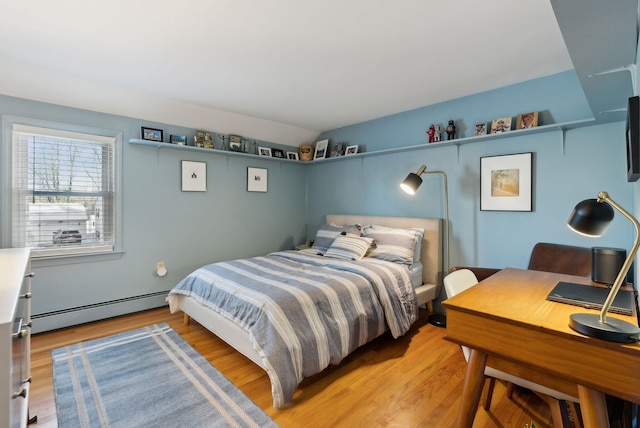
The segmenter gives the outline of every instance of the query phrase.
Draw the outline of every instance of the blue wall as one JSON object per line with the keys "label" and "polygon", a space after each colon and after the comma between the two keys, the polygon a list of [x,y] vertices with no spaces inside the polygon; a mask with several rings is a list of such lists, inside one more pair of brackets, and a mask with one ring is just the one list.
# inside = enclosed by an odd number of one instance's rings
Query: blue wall
{"label": "blue wall", "polygon": [[[441,175],[429,175],[414,198],[399,191],[398,185],[410,170],[415,172],[421,164],[448,173],[452,242],[452,265],[465,265],[526,267],[533,243],[540,241],[558,242],[583,246],[611,246],[629,248],[633,236],[629,223],[618,219],[602,239],[588,239],[570,232],[564,224],[575,203],[606,189],[623,207],[633,207],[633,185],[626,181],[624,122],[602,124],[565,131],[555,131],[415,150],[308,163],[279,162],[250,157],[229,157],[217,154],[153,148],[128,144],[129,139],[138,138],[141,125],[165,129],[165,134],[192,135],[194,130],[15,98],[0,95],[0,113],[123,131],[123,209],[124,253],[117,259],[99,262],[84,258],[68,262],[35,262],[33,310],[36,314],[167,290],[195,268],[209,262],[256,255],[291,247],[312,237],[327,213],[439,217],[444,215]],[[425,143],[427,125],[455,118],[461,134],[468,137],[473,123],[530,111],[540,111],[540,124],[577,121],[592,116],[574,73],[569,72],[324,133],[319,139],[362,145],[368,152]],[[492,212],[479,210],[480,157],[533,151],[534,208],[532,212]],[[180,192],[180,160],[207,161],[207,193],[186,193]],[[267,167],[269,176],[269,193],[246,192],[246,167]],[[170,273],[162,279],[154,275],[156,261],[165,261]]]}

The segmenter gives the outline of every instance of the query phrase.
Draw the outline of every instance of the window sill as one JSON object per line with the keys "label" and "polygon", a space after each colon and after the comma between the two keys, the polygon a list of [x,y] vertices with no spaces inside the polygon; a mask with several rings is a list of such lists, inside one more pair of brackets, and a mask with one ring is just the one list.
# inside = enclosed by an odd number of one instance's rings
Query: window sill
{"label": "window sill", "polygon": [[125,252],[124,250],[117,251],[112,251],[100,253],[88,253],[72,254],[49,256],[33,256],[31,261],[34,268],[43,267],[65,265],[81,263],[89,263],[120,259]]}

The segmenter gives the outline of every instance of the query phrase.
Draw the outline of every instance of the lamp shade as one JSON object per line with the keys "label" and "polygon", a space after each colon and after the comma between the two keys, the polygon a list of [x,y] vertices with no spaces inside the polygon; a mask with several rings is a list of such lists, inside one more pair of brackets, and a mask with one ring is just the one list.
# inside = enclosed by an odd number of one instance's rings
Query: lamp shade
{"label": "lamp shade", "polygon": [[573,230],[584,235],[595,236],[601,236],[606,230],[614,216],[614,209],[607,203],[603,203],[596,199],[588,199],[580,202],[576,205],[567,222],[568,226]]}
{"label": "lamp shade", "polygon": [[418,175],[414,173],[409,173],[405,180],[400,185],[403,190],[407,193],[413,195],[422,183],[422,178]]}

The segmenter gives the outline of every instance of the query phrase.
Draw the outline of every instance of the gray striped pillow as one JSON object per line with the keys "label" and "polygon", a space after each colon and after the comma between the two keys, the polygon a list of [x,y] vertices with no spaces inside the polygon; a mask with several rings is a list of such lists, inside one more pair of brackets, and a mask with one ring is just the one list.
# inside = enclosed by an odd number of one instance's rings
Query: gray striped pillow
{"label": "gray striped pillow", "polygon": [[325,255],[327,257],[359,261],[363,258],[373,243],[373,239],[365,237],[347,235],[336,237],[331,246],[326,252]]}
{"label": "gray striped pillow", "polygon": [[335,238],[341,235],[350,235],[361,236],[360,225],[340,226],[321,224],[318,228],[312,248],[316,249],[323,252],[329,249]]}
{"label": "gray striped pillow", "polygon": [[373,238],[375,243],[375,248],[372,248],[366,256],[410,266],[413,262],[416,245],[416,235],[415,231],[406,229],[384,228],[379,229],[371,227],[366,227],[364,233],[365,237]]}

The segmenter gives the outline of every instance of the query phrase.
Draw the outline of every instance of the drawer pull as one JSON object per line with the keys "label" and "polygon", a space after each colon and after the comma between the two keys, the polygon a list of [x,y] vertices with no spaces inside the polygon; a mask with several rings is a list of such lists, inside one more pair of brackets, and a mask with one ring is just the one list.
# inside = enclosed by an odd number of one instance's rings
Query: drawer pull
{"label": "drawer pull", "polygon": [[23,328],[16,333],[12,334],[12,337],[20,339],[25,337],[29,335],[29,333],[28,329],[24,328]]}
{"label": "drawer pull", "polygon": [[26,273],[25,277],[32,278],[35,276],[35,273],[31,272],[27,274]]}
{"label": "drawer pull", "polygon": [[12,398],[14,399],[19,397],[26,398],[27,393],[27,389],[25,388],[24,388],[18,393],[14,393],[12,394]]}
{"label": "drawer pull", "polygon": [[32,293],[30,292],[26,293],[25,294],[20,296],[20,298],[28,299],[32,298]]}

